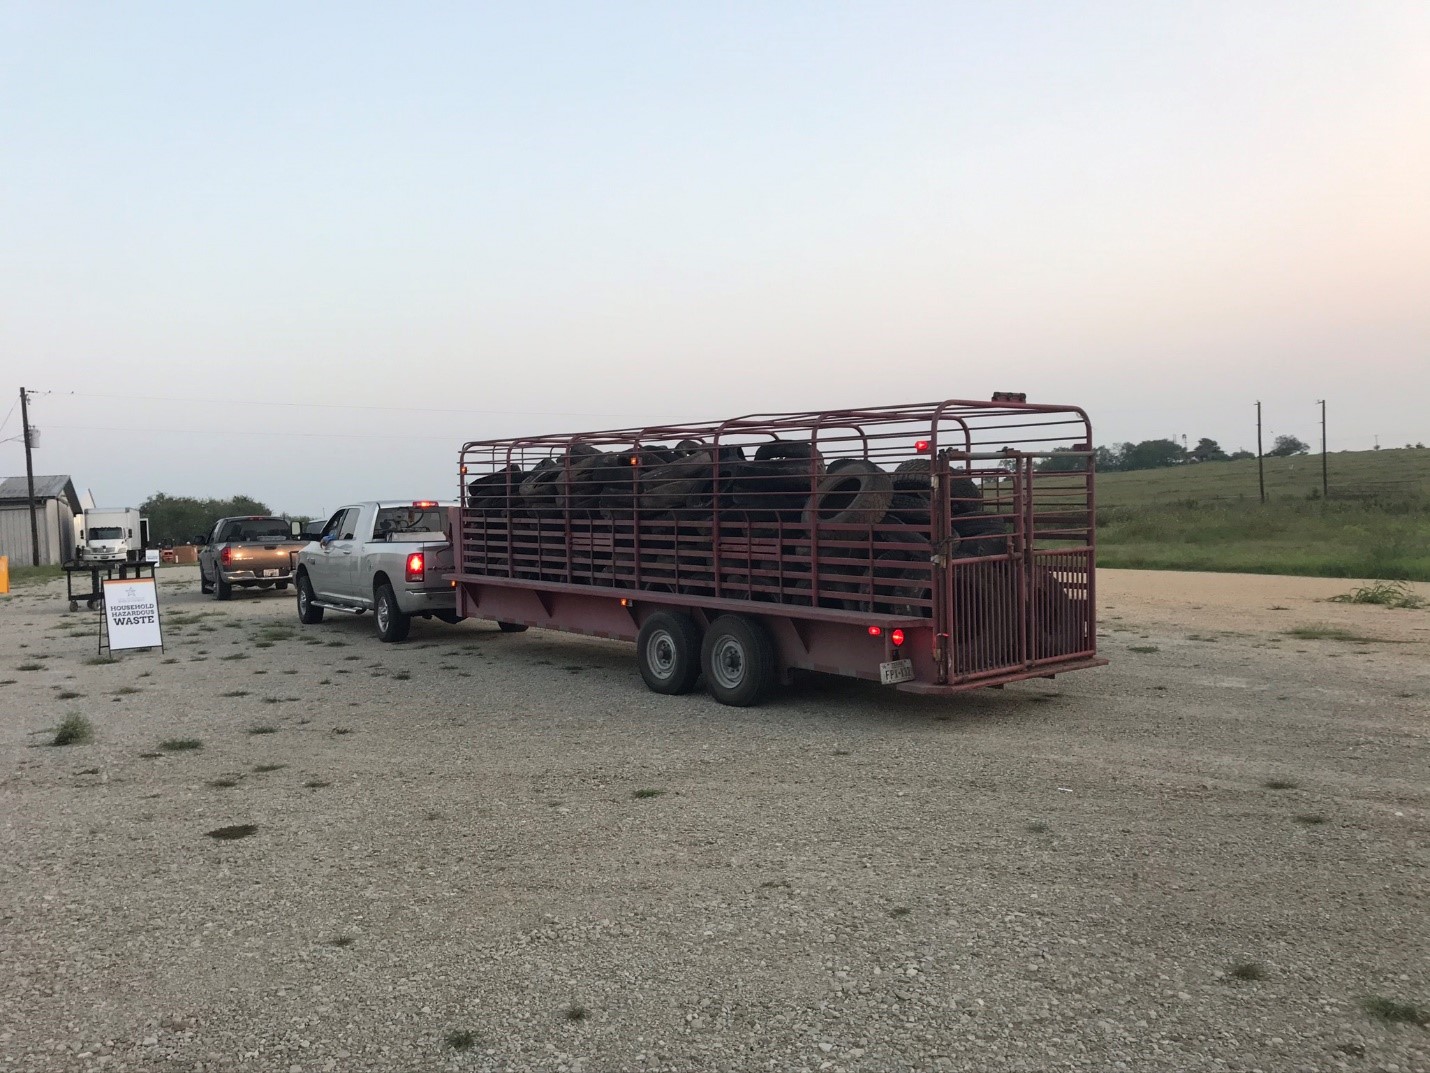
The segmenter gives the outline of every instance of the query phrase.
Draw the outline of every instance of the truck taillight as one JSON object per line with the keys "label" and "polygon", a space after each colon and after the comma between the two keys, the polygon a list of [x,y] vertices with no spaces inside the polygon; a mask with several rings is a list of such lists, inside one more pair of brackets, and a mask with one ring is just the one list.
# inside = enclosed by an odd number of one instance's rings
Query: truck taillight
{"label": "truck taillight", "polygon": [[221,566],[226,568],[231,566],[232,560],[232,549],[229,547],[223,547],[220,552],[219,560]]}
{"label": "truck taillight", "polygon": [[410,582],[419,582],[424,579],[425,565],[425,557],[423,552],[415,552],[407,555],[406,566],[406,580]]}

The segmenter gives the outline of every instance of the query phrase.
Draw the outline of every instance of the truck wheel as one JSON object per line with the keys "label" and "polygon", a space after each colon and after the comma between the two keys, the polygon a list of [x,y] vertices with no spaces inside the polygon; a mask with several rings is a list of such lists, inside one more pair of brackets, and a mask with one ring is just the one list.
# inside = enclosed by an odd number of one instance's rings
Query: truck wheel
{"label": "truck wheel", "polygon": [[213,589],[201,567],[200,576],[200,589],[202,594],[211,594]]}
{"label": "truck wheel", "polygon": [[765,629],[753,620],[738,615],[726,615],[717,619],[706,632],[701,649],[701,662],[708,692],[720,703],[732,706],[749,706],[759,703],[775,684],[776,666],[774,645]]}
{"label": "truck wheel", "polygon": [[411,624],[411,616],[401,611],[394,592],[390,584],[384,582],[376,588],[374,608],[376,631],[380,640],[387,643],[396,643],[405,640],[409,633]]}
{"label": "truck wheel", "polygon": [[516,623],[499,621],[497,624],[501,632],[506,633],[517,633],[524,632],[529,628],[525,625]]}
{"label": "truck wheel", "polygon": [[636,642],[639,671],[648,688],[654,692],[669,695],[685,694],[693,689],[701,672],[700,631],[690,616],[677,612],[659,611],[653,614],[642,626]]}
{"label": "truck wheel", "polygon": [[215,577],[213,588],[217,600],[222,601],[227,601],[231,599],[232,595],[232,585],[226,582],[222,578],[220,574]]}
{"label": "truck wheel", "polygon": [[324,608],[315,605],[315,595],[308,575],[305,573],[299,577],[297,585],[297,604],[299,621],[304,624],[317,624],[322,622],[324,618]]}

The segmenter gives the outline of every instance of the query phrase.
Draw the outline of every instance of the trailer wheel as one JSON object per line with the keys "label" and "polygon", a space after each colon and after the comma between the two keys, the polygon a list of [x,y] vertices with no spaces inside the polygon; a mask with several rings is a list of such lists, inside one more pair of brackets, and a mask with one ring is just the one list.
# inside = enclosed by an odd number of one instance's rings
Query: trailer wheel
{"label": "trailer wheel", "polygon": [[374,606],[376,632],[379,639],[386,643],[397,643],[406,639],[410,630],[411,616],[400,610],[394,591],[389,583],[383,582],[376,588]]}
{"label": "trailer wheel", "polygon": [[302,624],[320,624],[324,618],[324,608],[315,605],[315,595],[308,575],[304,573],[299,576],[297,584],[297,602],[298,616]]}
{"label": "trailer wheel", "polygon": [[529,628],[525,625],[511,622],[499,621],[497,624],[500,631],[504,633],[517,633],[524,632]]}
{"label": "trailer wheel", "polygon": [[637,658],[639,671],[648,688],[654,692],[669,695],[686,694],[694,688],[701,672],[701,640],[698,627],[689,616],[678,612],[659,611],[653,614],[642,626],[637,639]]}
{"label": "trailer wheel", "polygon": [[726,615],[717,619],[707,630],[701,648],[701,663],[708,693],[721,704],[743,707],[758,704],[775,685],[776,665],[774,645],[765,629],[755,621],[739,615]]}

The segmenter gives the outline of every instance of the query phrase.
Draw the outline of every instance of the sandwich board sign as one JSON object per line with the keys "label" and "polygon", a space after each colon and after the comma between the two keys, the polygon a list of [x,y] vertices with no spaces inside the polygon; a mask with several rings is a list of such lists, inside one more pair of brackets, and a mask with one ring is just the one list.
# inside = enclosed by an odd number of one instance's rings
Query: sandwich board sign
{"label": "sandwich board sign", "polygon": [[156,583],[154,578],[109,579],[103,581],[105,621],[110,651],[163,646]]}

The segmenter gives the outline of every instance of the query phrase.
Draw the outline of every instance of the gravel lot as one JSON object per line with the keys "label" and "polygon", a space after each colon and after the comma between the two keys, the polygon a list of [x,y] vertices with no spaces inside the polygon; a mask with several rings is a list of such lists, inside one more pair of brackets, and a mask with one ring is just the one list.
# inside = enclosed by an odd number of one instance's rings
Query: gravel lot
{"label": "gravel lot", "polygon": [[[245,594],[224,605],[198,595],[193,567],[160,571],[169,648],[94,666],[96,613],[68,613],[55,583],[0,599],[0,1070],[1042,1070],[1430,1070],[1430,1028],[1376,1017],[1367,998],[1409,1004],[1379,1011],[1413,1017],[1430,1011],[1428,884],[1430,613],[1323,603],[1352,582],[1102,571],[1106,669],[933,702],[850,681],[813,677],[754,711],[645,692],[629,646],[547,634],[502,635],[486,624],[416,624],[407,645],[380,645],[366,616],[299,628],[290,593]],[[93,743],[51,748],[52,727],[73,710],[93,719]],[[1294,639],[1286,631],[1318,623],[1381,640]],[[205,832],[256,824],[251,837],[221,841]],[[200,749],[165,751],[172,739],[197,739]]]}

